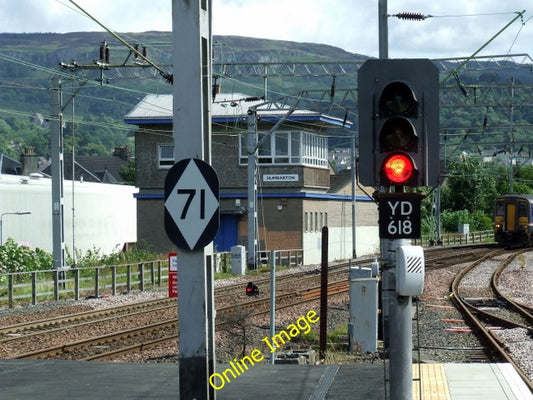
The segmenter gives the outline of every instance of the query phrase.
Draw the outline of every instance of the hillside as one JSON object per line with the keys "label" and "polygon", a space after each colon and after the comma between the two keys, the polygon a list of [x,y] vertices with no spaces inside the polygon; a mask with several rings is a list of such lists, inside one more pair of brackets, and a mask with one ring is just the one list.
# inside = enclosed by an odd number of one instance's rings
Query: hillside
{"label": "hillside", "polygon": [[[133,145],[131,127],[123,124],[123,118],[147,93],[171,93],[172,87],[152,68],[112,68],[103,70],[59,68],[59,63],[92,66],[99,57],[99,45],[105,40],[109,46],[111,64],[133,64],[133,59],[126,48],[106,32],[76,32],[64,34],[50,33],[34,34],[0,34],[0,152],[15,158],[28,146],[34,147],[38,153],[46,157],[49,153],[49,133],[45,117],[49,113],[51,76],[61,74],[64,102],[69,102],[65,110],[65,147],[69,148],[73,131],[76,139],[76,151],[81,155],[109,154],[115,146]],[[441,88],[441,140],[452,156],[465,152],[472,153],[488,153],[509,150],[512,142],[515,150],[521,146],[523,154],[533,151],[533,141],[530,134],[533,118],[531,106],[533,79],[530,68],[520,67],[509,61],[496,64],[485,61],[461,70],[456,79],[448,79]],[[367,56],[347,52],[341,49],[321,44],[248,38],[236,36],[215,36],[213,43],[213,63],[338,62],[363,61]],[[120,34],[132,45],[136,43],[147,48],[147,56],[165,71],[171,72],[172,58],[171,32],[146,32]],[[268,88],[271,99],[303,91],[329,91],[332,83],[332,76],[269,77]],[[263,77],[259,74],[253,77],[223,76],[217,80],[223,91],[238,91],[254,96],[262,96],[264,88]],[[342,99],[337,95],[335,108],[327,103],[325,111],[335,114],[347,110],[352,121],[357,122],[356,98]],[[355,73],[336,77],[337,93],[344,89],[355,89],[357,85]],[[87,81],[71,102],[71,93],[76,92],[83,81]],[[335,139],[330,144],[346,144],[349,140]],[[515,78],[515,90],[511,92],[510,86],[511,78]],[[458,64],[444,63],[448,70]],[[465,97],[460,89],[461,84],[469,95]]]}
{"label": "hillside", "polygon": [[[109,44],[111,64],[132,64],[133,60],[128,49],[106,32],[76,32],[64,34],[51,33],[9,34],[0,34],[0,86],[0,151],[16,159],[25,146],[33,146],[38,152],[46,157],[49,153],[46,129],[29,122],[37,113],[46,117],[50,107],[50,76],[60,73],[65,103],[70,97],[70,93],[77,90],[80,81],[88,81],[74,98],[76,147],[79,154],[99,154],[108,153],[116,146],[132,145],[130,128],[122,123],[123,116],[147,93],[171,93],[172,87],[152,68],[115,68],[107,70],[71,69],[59,68],[59,63],[92,66],[94,60],[99,59],[99,46],[104,40]],[[214,62],[254,62],[315,61],[358,61],[364,56],[348,53],[341,49],[326,45],[257,39],[234,36],[216,37],[214,39]],[[147,56],[165,71],[171,72],[172,58],[171,32],[146,32],[141,34],[120,34],[133,45],[137,43],[147,48]],[[262,79],[248,78],[218,80],[224,90],[240,91],[252,95],[262,95]],[[273,78],[269,83],[270,90],[292,94],[297,93],[300,83],[287,84],[287,80]],[[72,110],[70,105],[65,110],[67,125],[65,131],[66,147],[72,130]],[[331,82],[323,83],[314,81],[307,88],[315,87],[328,88]]]}

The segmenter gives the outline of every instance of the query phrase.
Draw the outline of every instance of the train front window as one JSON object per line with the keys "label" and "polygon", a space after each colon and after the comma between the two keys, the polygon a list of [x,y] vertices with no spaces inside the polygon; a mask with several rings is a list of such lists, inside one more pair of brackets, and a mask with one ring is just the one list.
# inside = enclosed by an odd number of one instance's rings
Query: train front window
{"label": "train front window", "polygon": [[497,203],[496,201],[495,214],[497,216],[504,216],[505,212],[504,202],[502,201],[498,201]]}
{"label": "train front window", "polygon": [[519,205],[519,217],[527,217],[528,215],[528,203],[524,202],[520,202]]}

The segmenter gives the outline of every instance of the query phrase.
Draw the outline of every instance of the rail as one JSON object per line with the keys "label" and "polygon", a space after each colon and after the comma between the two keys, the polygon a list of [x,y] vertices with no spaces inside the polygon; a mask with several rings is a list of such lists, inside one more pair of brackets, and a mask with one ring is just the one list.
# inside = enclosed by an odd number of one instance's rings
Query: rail
{"label": "rail", "polygon": [[35,306],[39,301],[50,300],[71,299],[78,300],[83,296],[90,296],[99,297],[103,295],[115,295],[122,290],[128,292],[134,289],[142,291],[147,289],[161,286],[163,282],[168,282],[168,263],[165,259],[146,262],[109,266],[102,266],[87,268],[71,268],[0,274],[0,306],[14,307],[15,302],[30,302]]}

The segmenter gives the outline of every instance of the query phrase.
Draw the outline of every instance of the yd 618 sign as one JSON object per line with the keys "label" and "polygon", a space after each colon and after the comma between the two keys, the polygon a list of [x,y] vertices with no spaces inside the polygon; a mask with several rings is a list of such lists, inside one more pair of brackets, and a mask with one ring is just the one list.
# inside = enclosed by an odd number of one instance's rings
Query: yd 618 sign
{"label": "yd 618 sign", "polygon": [[379,203],[379,237],[385,239],[420,238],[420,209],[421,197],[417,195],[407,194],[381,194],[378,199]]}

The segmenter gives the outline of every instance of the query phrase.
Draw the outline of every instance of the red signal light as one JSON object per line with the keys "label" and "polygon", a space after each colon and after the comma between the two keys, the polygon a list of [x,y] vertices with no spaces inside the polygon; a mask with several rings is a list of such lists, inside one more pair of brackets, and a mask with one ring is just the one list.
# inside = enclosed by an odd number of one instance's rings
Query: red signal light
{"label": "red signal light", "polygon": [[254,296],[259,294],[259,290],[257,286],[257,285],[252,282],[248,282],[246,289],[246,295],[249,296]]}
{"label": "red signal light", "polygon": [[408,155],[400,153],[396,153],[391,155],[384,160],[383,164],[382,171],[386,179],[387,179],[394,184],[403,184],[409,181],[413,175],[415,168],[414,164],[412,160]]}

